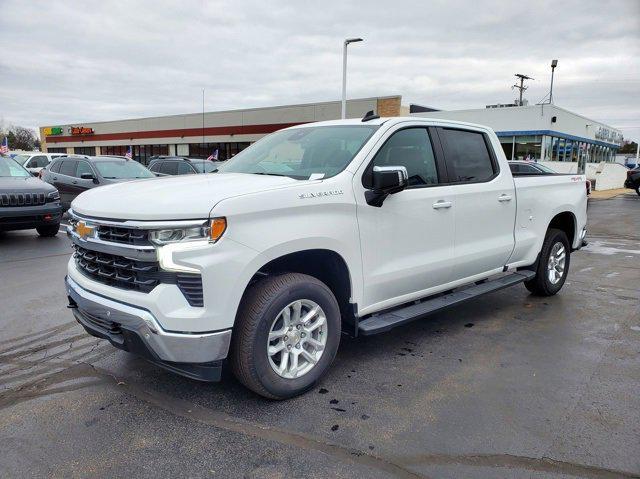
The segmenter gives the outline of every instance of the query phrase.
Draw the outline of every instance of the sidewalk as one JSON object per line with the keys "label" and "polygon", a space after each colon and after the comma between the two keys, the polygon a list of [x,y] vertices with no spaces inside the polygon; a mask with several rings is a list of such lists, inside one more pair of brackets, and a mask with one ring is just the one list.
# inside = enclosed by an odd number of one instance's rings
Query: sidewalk
{"label": "sidewalk", "polygon": [[635,191],[630,189],[624,188],[620,188],[616,189],[597,191],[592,191],[589,197],[591,199],[599,200],[604,199],[610,199],[617,196],[624,194],[631,194],[636,195]]}

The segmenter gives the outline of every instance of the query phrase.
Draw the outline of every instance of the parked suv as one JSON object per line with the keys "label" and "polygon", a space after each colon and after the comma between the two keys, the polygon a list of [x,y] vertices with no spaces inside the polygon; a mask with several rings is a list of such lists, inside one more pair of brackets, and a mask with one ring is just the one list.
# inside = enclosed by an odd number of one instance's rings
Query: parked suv
{"label": "parked suv", "polygon": [[33,152],[31,153],[24,153],[16,155],[13,159],[23,166],[34,176],[39,176],[39,172],[50,164],[53,159],[67,155],[63,153],[49,153]]}
{"label": "parked suv", "polygon": [[70,204],[80,193],[99,186],[144,178],[152,178],[156,176],[139,163],[133,160],[110,157],[94,157],[66,156],[54,160],[49,167],[43,170],[42,179],[56,187],[60,194],[62,205],[65,209],[69,208]]}
{"label": "parked suv", "polygon": [[62,211],[58,191],[52,186],[34,177],[22,165],[7,157],[0,157],[0,231],[31,229],[35,228],[40,235],[50,237],[58,233]]}
{"label": "parked suv", "polygon": [[224,162],[218,162],[202,159],[197,159],[182,157],[161,157],[153,159],[149,165],[150,170],[160,176],[167,176],[191,174],[210,173],[215,171]]}
{"label": "parked suv", "polygon": [[80,196],[71,204],[69,233],[76,252],[68,264],[66,290],[75,319],[90,333],[173,371],[202,380],[219,380],[225,357],[241,383],[267,398],[285,399],[308,390],[324,375],[336,355],[342,332],[356,336],[381,333],[439,310],[521,282],[535,295],[551,296],[558,293],[567,279],[572,251],[581,248],[586,234],[586,197],[583,174],[513,177],[498,138],[490,128],[466,123],[422,118],[379,118],[372,113],[364,118],[305,124],[285,129],[264,137],[219,167],[215,175],[187,175],[96,189]]}
{"label": "parked suv", "polygon": [[627,177],[624,184],[626,188],[634,189],[639,196],[640,194],[640,167],[637,167],[628,171],[627,172]]}

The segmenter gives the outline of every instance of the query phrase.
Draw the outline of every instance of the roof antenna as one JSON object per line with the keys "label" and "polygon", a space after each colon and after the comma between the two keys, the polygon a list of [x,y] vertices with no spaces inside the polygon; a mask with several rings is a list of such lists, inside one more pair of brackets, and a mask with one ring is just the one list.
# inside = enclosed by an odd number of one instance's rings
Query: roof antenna
{"label": "roof antenna", "polygon": [[375,114],[373,110],[369,110],[362,119],[362,120],[360,121],[365,122],[380,118],[380,116]]}

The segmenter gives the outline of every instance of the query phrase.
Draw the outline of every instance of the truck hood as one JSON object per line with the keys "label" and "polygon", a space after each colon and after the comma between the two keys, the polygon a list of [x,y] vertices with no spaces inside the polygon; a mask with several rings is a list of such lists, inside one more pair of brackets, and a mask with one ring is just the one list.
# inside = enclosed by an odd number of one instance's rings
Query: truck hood
{"label": "truck hood", "polygon": [[108,185],[89,190],[79,195],[71,204],[73,211],[83,215],[99,218],[141,220],[162,220],[207,218],[211,209],[220,201],[227,198],[284,187],[298,183],[293,178],[236,173],[215,173],[181,176],[161,177]]}

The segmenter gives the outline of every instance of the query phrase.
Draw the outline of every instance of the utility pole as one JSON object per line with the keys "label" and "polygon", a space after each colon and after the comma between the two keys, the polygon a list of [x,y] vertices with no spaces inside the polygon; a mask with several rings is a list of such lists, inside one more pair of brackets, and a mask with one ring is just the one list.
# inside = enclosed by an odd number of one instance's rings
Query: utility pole
{"label": "utility pole", "polygon": [[523,104],[523,92],[529,88],[524,86],[524,81],[527,80],[533,80],[533,78],[523,74],[515,74],[516,77],[520,79],[520,84],[518,85],[517,83],[512,86],[512,89],[515,88],[519,90],[519,99],[518,106],[522,106]]}
{"label": "utility pole", "polygon": [[204,128],[205,120],[205,90],[203,87],[202,92],[202,144],[204,149],[205,139],[205,132]]}

